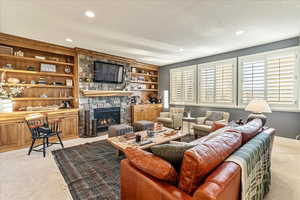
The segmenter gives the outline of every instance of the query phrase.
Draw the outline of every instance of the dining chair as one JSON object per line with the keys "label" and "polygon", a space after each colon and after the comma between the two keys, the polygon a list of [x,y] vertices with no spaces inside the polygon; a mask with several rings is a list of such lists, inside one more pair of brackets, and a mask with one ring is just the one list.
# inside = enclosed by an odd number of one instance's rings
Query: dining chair
{"label": "dining chair", "polygon": [[[54,144],[59,144],[64,148],[60,135],[62,133],[61,128],[61,119],[57,119],[49,121],[48,118],[47,114],[32,114],[25,117],[25,120],[29,129],[31,133],[32,138],[32,142],[28,152],[28,155],[30,155],[32,150],[34,151],[43,152],[43,156],[45,157],[46,153],[46,148]],[[59,143],[55,142],[49,142],[49,138],[51,137],[55,137],[55,135],[58,139]],[[42,144],[41,144],[34,146],[35,142],[40,139],[41,141],[42,139]],[[35,149],[39,147],[42,146],[42,148],[37,149]]]}

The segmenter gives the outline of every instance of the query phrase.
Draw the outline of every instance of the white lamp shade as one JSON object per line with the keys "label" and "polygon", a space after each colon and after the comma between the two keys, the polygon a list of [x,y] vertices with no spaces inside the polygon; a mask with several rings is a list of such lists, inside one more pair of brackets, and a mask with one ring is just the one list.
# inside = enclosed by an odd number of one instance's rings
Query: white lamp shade
{"label": "white lamp shade", "polygon": [[246,106],[245,110],[248,111],[255,113],[272,113],[272,112],[268,104],[265,100],[255,99],[254,99]]}

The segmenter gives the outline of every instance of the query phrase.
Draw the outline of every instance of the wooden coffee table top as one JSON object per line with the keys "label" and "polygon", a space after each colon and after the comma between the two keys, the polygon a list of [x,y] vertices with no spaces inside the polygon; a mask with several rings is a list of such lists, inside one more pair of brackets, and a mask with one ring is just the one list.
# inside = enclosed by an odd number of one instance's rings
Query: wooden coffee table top
{"label": "wooden coffee table top", "polygon": [[[176,133],[172,135],[167,135],[176,130],[164,127],[163,127],[161,131],[160,132],[156,132],[154,136],[152,137],[148,137],[146,131],[142,131],[131,134],[134,136],[132,138],[128,138],[124,135],[125,136],[120,136],[108,138],[107,141],[112,144],[115,148],[121,151],[123,151],[128,147],[133,147],[142,149],[146,149],[151,147],[152,146],[159,144],[167,143],[167,142],[179,139],[189,134],[187,133],[182,133],[182,131],[176,131]],[[142,141],[151,141],[151,143],[143,145],[140,144],[142,143],[136,143],[135,140],[135,135],[137,134],[141,134],[142,136]]]}

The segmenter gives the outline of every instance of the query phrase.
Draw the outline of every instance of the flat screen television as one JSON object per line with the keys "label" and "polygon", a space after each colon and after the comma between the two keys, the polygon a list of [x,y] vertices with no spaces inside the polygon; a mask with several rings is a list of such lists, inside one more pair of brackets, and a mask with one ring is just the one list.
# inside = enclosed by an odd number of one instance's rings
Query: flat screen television
{"label": "flat screen television", "polygon": [[98,61],[94,61],[94,82],[116,83],[122,83],[123,81],[124,66],[122,65],[111,63],[104,62]]}

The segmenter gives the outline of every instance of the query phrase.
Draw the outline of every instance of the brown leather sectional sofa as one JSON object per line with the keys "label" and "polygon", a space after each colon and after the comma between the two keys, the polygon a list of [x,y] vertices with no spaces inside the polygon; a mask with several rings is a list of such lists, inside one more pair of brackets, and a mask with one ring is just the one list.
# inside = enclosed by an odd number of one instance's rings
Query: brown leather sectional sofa
{"label": "brown leather sectional sofa", "polygon": [[244,144],[258,134],[265,132],[274,136],[275,130],[272,128],[262,130],[262,123],[260,119],[255,119],[246,124],[237,128],[242,134],[231,128],[227,127],[221,129],[216,132],[192,142],[198,144],[191,149],[185,152],[184,157],[177,179],[174,179],[174,171],[169,163],[147,152],[141,150],[137,151],[136,150],[128,151],[128,158],[121,161],[121,199],[124,200],[236,200],[240,199],[241,171],[240,166],[232,162],[224,161],[227,157],[238,149]]}

